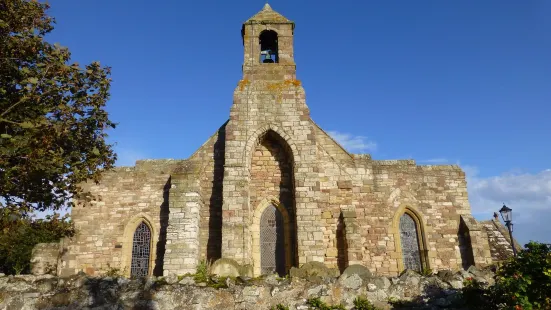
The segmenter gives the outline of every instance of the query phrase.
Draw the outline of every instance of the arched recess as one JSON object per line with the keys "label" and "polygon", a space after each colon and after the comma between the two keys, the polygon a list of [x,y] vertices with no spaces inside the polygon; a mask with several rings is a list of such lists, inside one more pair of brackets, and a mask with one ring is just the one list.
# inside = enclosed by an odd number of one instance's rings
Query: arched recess
{"label": "arched recess", "polygon": [[[289,252],[292,256],[286,260],[286,264],[294,265],[297,260],[296,224],[295,177],[295,161],[296,147],[291,141],[290,137],[283,132],[279,127],[272,125],[264,125],[256,131],[248,141],[245,151],[246,163],[248,177],[249,209],[249,218],[258,210],[259,206],[267,207],[265,203],[268,197],[272,201],[276,201],[278,206],[283,207],[288,215],[288,223],[286,226],[288,230],[287,236],[290,236]],[[251,246],[249,254],[253,256],[257,248]],[[248,239],[247,244],[252,244],[252,239]],[[245,238],[251,238],[250,235]]]}
{"label": "arched recess", "polygon": [[[401,205],[396,212],[392,224],[392,232],[394,236],[395,244],[395,250],[397,254],[398,269],[399,273],[409,267],[418,271],[422,271],[429,268],[428,255],[428,250],[426,240],[425,222],[420,212],[410,205]],[[409,263],[405,261],[406,256],[409,259],[418,259],[418,264],[411,261]],[[417,257],[413,257],[412,251],[418,251]],[[404,231],[405,228],[409,231]]]}
{"label": "arched recess", "polygon": [[121,269],[125,276],[130,277],[131,275],[132,254],[135,231],[141,223],[144,223],[149,229],[151,235],[150,242],[150,249],[148,269],[148,275],[152,275],[154,264],[156,257],[156,247],[154,246],[155,240],[158,240],[158,232],[153,223],[151,217],[144,213],[140,213],[129,220],[125,226],[123,237]]}
{"label": "arched recess", "polygon": [[276,31],[272,30],[265,30],[260,33],[259,37],[260,53],[260,60],[259,58],[260,63],[279,63],[278,35]]}
{"label": "arched recess", "polygon": [[256,208],[253,216],[250,231],[252,235],[252,243],[253,273],[255,277],[261,275],[261,240],[260,236],[261,232],[261,222],[262,216],[268,207],[274,206],[280,214],[283,220],[283,227],[285,258],[285,273],[286,275],[293,265],[294,256],[292,223],[291,219],[286,207],[280,203],[277,199],[272,198],[270,199],[264,199]]}
{"label": "arched recess", "polygon": [[253,154],[255,148],[263,139],[268,133],[272,133],[275,138],[287,149],[294,168],[300,160],[300,156],[294,156],[298,154],[297,146],[294,143],[289,135],[281,128],[275,124],[266,124],[256,129],[249,137],[246,143],[245,148],[243,154],[243,166],[247,168],[247,173],[250,175],[251,162]]}

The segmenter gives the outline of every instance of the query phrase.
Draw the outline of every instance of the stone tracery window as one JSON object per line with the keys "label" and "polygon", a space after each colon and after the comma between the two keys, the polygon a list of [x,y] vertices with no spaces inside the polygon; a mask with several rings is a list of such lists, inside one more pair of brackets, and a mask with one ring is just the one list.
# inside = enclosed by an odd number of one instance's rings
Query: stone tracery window
{"label": "stone tracery window", "polygon": [[148,276],[149,272],[150,255],[151,239],[151,231],[149,227],[142,221],[135,230],[133,238],[132,250],[131,271],[131,277],[141,277]]}
{"label": "stone tracery window", "polygon": [[405,269],[409,269],[417,271],[422,271],[422,265],[420,245],[419,234],[419,230],[417,222],[412,216],[406,212],[400,217],[399,228],[400,237],[402,254],[403,260],[403,264]]}

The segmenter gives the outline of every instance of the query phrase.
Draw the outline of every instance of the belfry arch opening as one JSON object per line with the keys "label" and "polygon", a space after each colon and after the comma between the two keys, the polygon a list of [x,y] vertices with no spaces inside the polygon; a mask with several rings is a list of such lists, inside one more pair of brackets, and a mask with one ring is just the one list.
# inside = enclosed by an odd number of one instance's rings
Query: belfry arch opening
{"label": "belfry arch opening", "polygon": [[274,132],[269,130],[259,137],[258,141],[251,154],[250,173],[250,204],[253,208],[253,237],[253,257],[258,253],[258,257],[254,257],[254,270],[255,275],[266,273],[276,272],[281,275],[286,274],[292,266],[296,266],[297,260],[295,193],[293,163],[293,155],[291,149],[284,139]]}
{"label": "belfry arch opening", "polygon": [[275,31],[271,30],[266,30],[261,32],[259,36],[260,52],[260,63],[279,63],[278,46],[278,35]]}

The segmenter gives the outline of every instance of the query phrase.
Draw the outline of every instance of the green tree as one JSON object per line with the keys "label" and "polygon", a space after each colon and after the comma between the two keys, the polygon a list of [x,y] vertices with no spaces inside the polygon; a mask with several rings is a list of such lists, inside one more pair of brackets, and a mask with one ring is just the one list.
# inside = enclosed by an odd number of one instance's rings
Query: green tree
{"label": "green tree", "polygon": [[34,220],[28,217],[23,217],[5,216],[6,210],[0,210],[0,272],[11,274],[30,273],[30,263],[32,250],[36,244],[41,243],[56,242],[61,238],[74,235],[74,228],[72,222],[66,217],[61,217],[58,215],[49,216],[44,219],[38,219]]}
{"label": "green tree", "polygon": [[0,0],[0,206],[14,214],[28,214],[33,211],[56,210],[65,205],[71,206],[73,198],[84,194],[78,184],[88,179],[98,181],[103,171],[113,167],[116,157],[111,146],[106,141],[106,130],[116,127],[103,107],[109,98],[110,81],[110,68],[101,66],[97,61],[82,67],[77,63],[71,63],[69,49],[46,42],[44,36],[53,30],[54,19],[46,14],[49,5],[37,1],[19,0]]}

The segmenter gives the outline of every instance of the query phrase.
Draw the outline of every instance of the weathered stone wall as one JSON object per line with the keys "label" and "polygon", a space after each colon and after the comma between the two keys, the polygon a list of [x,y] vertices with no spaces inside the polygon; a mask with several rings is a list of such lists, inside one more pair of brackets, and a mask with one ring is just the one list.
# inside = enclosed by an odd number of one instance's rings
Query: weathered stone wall
{"label": "weathered stone wall", "polygon": [[191,167],[188,167],[188,171],[175,173],[171,177],[171,187],[169,195],[169,207],[170,215],[168,221],[166,244],[166,250],[163,262],[163,274],[182,274],[195,272],[200,256],[200,229],[201,221],[200,214],[202,209],[204,209],[202,193],[199,180]]}
{"label": "weathered stone wall", "polygon": [[[399,239],[398,220],[405,210],[411,210],[419,217],[426,267],[436,270],[462,268],[462,260],[459,248],[459,231],[460,215],[470,214],[470,207],[468,203],[464,172],[458,166],[417,166],[413,160],[389,161],[376,161],[367,156],[349,154],[318,127],[315,133],[318,147],[319,177],[322,194],[318,204],[322,207],[324,240],[326,247],[326,255],[325,262],[330,266],[337,264],[338,248],[336,236],[339,216],[346,206],[353,206],[361,238],[358,243],[361,251],[357,259],[375,273],[393,275],[403,270],[401,250]],[[491,261],[481,261],[481,267]],[[484,256],[489,253],[476,253]]]}
{"label": "weathered stone wall", "polygon": [[471,213],[467,198],[465,175],[458,166],[416,166],[413,161],[373,161],[373,191],[364,202],[362,216],[360,216],[360,226],[365,228],[362,236],[368,242],[363,256],[371,258],[365,262],[374,267],[376,272],[382,274],[395,274],[403,269],[401,246],[399,239],[399,217],[407,210],[412,211],[417,216],[421,232],[420,241],[422,254],[426,260],[425,268],[430,268],[435,270],[446,269],[456,270],[462,267],[461,258],[458,247],[458,239],[460,215]]}
{"label": "weathered stone wall", "polygon": [[40,243],[34,246],[31,255],[31,271],[33,275],[41,275],[48,274],[57,275],[57,271],[58,261],[60,254],[60,242],[54,243]]}
{"label": "weathered stone wall", "polygon": [[129,274],[133,231],[141,221],[145,221],[152,231],[153,242],[151,251],[152,257],[150,266],[152,274],[162,275],[162,266],[168,218],[168,193],[170,186],[170,172],[184,161],[166,160],[146,160],[137,162],[135,167],[121,167],[105,174],[101,182],[97,184],[90,182],[85,185],[85,189],[98,199],[87,206],[80,203],[72,209],[71,217],[75,224],[76,235],[63,243],[63,256],[59,266],[61,275],[68,275],[83,271],[91,275],[105,272],[111,268],[121,269]]}
{"label": "weathered stone wall", "polygon": [[279,304],[286,306],[293,310],[303,310],[310,309],[307,303],[308,299],[317,298],[329,305],[341,304],[347,309],[353,309],[353,301],[357,296],[368,300],[380,309],[468,309],[461,297],[461,289],[466,278],[473,278],[483,283],[491,284],[493,280],[491,272],[475,269],[455,273],[449,272],[442,272],[435,276],[424,277],[412,272],[407,272],[398,277],[374,277],[359,268],[351,268],[339,277],[308,275],[283,279],[271,275],[263,278],[221,278],[211,277],[208,282],[197,282],[191,277],[171,277],[159,278],[153,277],[132,280],[114,277],[92,277],[82,274],[66,278],[60,278],[49,275],[41,276],[0,276],[0,309],[184,309],[238,309],[248,310],[252,309],[267,310]]}
{"label": "weathered stone wall", "polygon": [[[483,227],[489,243],[491,254],[492,259],[497,262],[502,261],[512,256],[513,256],[513,250],[511,244],[511,240],[507,228],[501,223],[497,217],[494,217],[492,220],[482,221],[481,224]],[[522,248],[515,240],[515,245],[518,252]]]}
{"label": "weathered stone wall", "polygon": [[[222,227],[222,208],[223,198],[222,193],[224,176],[226,123],[224,123],[215,134],[210,137],[201,147],[186,160],[186,165],[178,167],[174,172],[176,174],[185,174],[190,178],[199,182],[199,192],[203,207],[199,210],[201,219],[200,224],[199,240],[200,252],[200,259],[212,261],[221,257]],[[186,188],[181,186],[175,191],[185,192]]]}

